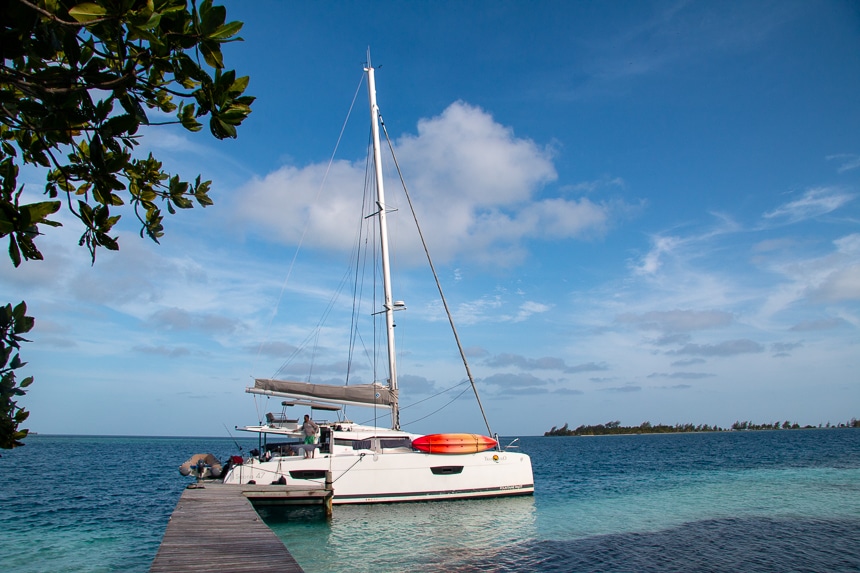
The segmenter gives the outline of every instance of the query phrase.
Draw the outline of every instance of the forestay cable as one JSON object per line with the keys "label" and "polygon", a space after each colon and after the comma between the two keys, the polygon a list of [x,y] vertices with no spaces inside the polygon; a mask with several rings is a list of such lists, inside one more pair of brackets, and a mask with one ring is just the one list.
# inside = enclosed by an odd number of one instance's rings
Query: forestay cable
{"label": "forestay cable", "polygon": [[379,120],[391,153],[392,158],[411,212],[429,265],[435,281],[458,349],[470,383],[489,434],[493,435],[463,348],[460,341],[453,318],[434,265],[418,221],[416,213],[402,173],[396,158],[392,144],[383,119],[380,113]]}

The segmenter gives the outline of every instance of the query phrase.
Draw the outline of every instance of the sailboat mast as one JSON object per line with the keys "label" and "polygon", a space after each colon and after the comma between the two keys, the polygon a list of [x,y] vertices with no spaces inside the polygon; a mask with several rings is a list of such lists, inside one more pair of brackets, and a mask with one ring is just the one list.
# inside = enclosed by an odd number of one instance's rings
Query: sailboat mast
{"label": "sailboat mast", "polygon": [[389,368],[389,384],[391,395],[392,428],[396,430],[400,429],[399,405],[394,330],[394,306],[391,285],[387,221],[385,204],[379,128],[379,112],[377,104],[374,69],[371,64],[369,51],[368,49],[366,69],[367,73],[374,161],[381,248],[381,256],[383,279],[384,309],[387,331],[387,344]]}

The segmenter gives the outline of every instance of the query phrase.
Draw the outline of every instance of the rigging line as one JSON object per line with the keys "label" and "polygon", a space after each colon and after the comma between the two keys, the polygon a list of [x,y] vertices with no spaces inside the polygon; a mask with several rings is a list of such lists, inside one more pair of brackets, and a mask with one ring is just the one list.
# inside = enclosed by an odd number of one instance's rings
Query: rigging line
{"label": "rigging line", "polygon": [[[468,383],[468,379],[438,392],[437,393],[407,405],[400,408],[401,412],[424,402],[431,400],[458,388],[458,387]],[[448,403],[438,409],[428,416],[434,414],[443,409],[461,397],[465,390]],[[407,426],[427,417],[427,416],[412,421],[401,425]],[[366,424],[374,420],[368,420],[358,423],[362,425]]]}
{"label": "rigging line", "polygon": [[[313,342],[314,348],[317,348],[319,344],[319,336],[322,325],[326,323],[330,314],[333,310],[336,302],[347,283],[350,273],[349,269],[347,269],[341,279],[315,327],[300,344],[293,351],[289,356],[276,371],[276,376],[282,374],[289,364],[303,351]],[[314,350],[312,357],[317,354]]]}
{"label": "rigging line", "polygon": [[262,411],[260,407],[260,405],[258,401],[258,396],[257,394],[253,394],[253,396],[254,404],[257,415],[259,425],[262,425]]}
{"label": "rigging line", "polygon": [[355,281],[353,287],[353,306],[351,320],[346,382],[348,385],[353,362],[356,340],[360,339],[360,335],[358,322],[361,310],[362,297],[364,288],[367,263],[370,235],[369,226],[365,224],[366,217],[364,215],[365,210],[369,209],[368,200],[369,202],[368,191],[371,173],[370,151],[368,147],[365,171],[363,196],[362,197],[362,208],[360,213],[358,237],[356,244],[355,271]]}
{"label": "rigging line", "polygon": [[433,399],[449,392],[468,382],[468,380],[463,380],[463,381],[439,392],[435,394],[407,405],[401,408],[401,410],[405,410],[412,407],[416,406],[422,403]]}
{"label": "rigging line", "polygon": [[451,405],[453,403],[469,390],[469,387],[463,389],[463,391],[446,404],[422,417],[411,421],[403,425],[407,426],[418,422],[432,416]]}
{"label": "rigging line", "polygon": [[[360,258],[360,252],[355,252],[350,255],[351,260],[327,304],[319,320],[314,328],[298,346],[289,355],[275,373],[275,377],[282,374],[291,363],[297,357],[314,341],[314,349],[318,348],[319,342],[319,337],[322,325],[326,323],[331,313],[334,309],[337,301],[348,283],[353,263],[356,267]],[[356,245],[360,246],[361,228],[357,231]],[[316,357],[316,350],[314,350],[311,355]]]}
{"label": "rigging line", "polygon": [[[258,348],[255,358],[254,369],[256,369],[256,364],[259,360],[270,333],[276,314],[284,295],[298,256],[309,228],[311,219],[309,213],[284,280],[275,306],[270,316],[265,335]],[[314,200],[318,201],[326,182],[331,169],[340,144],[360,90],[363,83],[365,74],[362,72],[361,77],[345,119],[343,123],[335,145]]]}
{"label": "rigging line", "polygon": [[[364,304],[364,290],[367,283],[366,275],[371,257],[368,253],[373,251],[373,240],[374,226],[366,224],[367,219],[371,216],[364,213],[371,209],[373,204],[370,192],[373,177],[372,162],[372,136],[368,133],[368,142],[365,169],[364,183],[356,244],[355,259],[355,274],[353,288],[353,304],[349,340],[346,385],[348,385],[355,358],[357,344],[360,342],[365,358],[370,366],[374,367],[373,357],[362,336],[360,319]],[[346,406],[344,406],[343,414],[346,414]]]}
{"label": "rigging line", "polygon": [[[345,470],[335,479],[333,479],[332,484],[333,484],[350,471],[356,465],[362,461],[367,454],[363,452],[364,453],[360,453],[358,459],[350,466]],[[320,484],[324,482],[313,479],[309,479],[310,482]]]}
{"label": "rigging line", "polygon": [[359,459],[355,462],[348,468],[342,472],[340,476],[332,481],[333,484],[347,473],[356,465],[363,460],[363,458],[368,454],[364,453],[360,453],[362,454],[359,454]]}
{"label": "rigging line", "polygon": [[417,216],[400,167],[394,152],[393,146],[383,119],[380,113],[379,120],[389,147],[395,167],[399,177],[423,247],[436,284],[463,363],[470,383],[489,434],[493,435],[474,380],[463,348],[460,341],[447,300],[445,296],[422,231],[418,222]]}
{"label": "rigging line", "polygon": [[226,424],[226,423],[221,422],[224,427],[226,432],[241,453],[243,450],[243,448],[233,436],[230,432]]}

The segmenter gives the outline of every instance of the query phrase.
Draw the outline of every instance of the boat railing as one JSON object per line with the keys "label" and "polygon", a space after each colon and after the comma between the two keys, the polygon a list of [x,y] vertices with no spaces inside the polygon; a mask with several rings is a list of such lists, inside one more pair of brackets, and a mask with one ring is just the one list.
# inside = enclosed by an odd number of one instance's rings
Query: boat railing
{"label": "boat railing", "polygon": [[289,418],[285,415],[281,414],[266,413],[267,425],[271,427],[290,429],[297,429],[299,426],[299,420]]}

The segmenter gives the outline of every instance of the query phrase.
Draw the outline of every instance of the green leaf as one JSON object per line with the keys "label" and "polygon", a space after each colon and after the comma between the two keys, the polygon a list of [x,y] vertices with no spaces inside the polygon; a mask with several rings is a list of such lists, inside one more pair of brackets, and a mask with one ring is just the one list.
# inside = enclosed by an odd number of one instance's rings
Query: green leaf
{"label": "green leaf", "polygon": [[102,128],[103,133],[106,137],[110,137],[124,135],[133,135],[137,132],[139,125],[139,119],[131,114],[119,114],[107,120]]}
{"label": "green leaf", "polygon": [[230,38],[240,31],[243,26],[243,23],[238,21],[234,21],[219,27],[207,35],[207,38],[214,40],[222,40]]}
{"label": "green leaf", "polygon": [[69,15],[77,21],[83,23],[98,19],[106,15],[107,13],[106,9],[103,7],[91,2],[84,2],[69,9]]}
{"label": "green leaf", "polygon": [[224,67],[223,62],[223,57],[221,53],[220,46],[217,42],[204,40],[200,43],[199,48],[204,57],[205,61],[213,68],[220,69]]}
{"label": "green leaf", "polygon": [[195,119],[195,104],[188,104],[183,107],[179,113],[180,120],[184,128],[190,131],[195,132],[202,130],[202,124]]}
{"label": "green leaf", "polygon": [[223,121],[217,117],[213,117],[210,121],[210,130],[213,135],[219,139],[234,138],[237,136],[236,128],[232,125]]}
{"label": "green leaf", "polygon": [[16,239],[14,234],[10,234],[9,239],[10,239],[9,252],[10,257],[15,267],[19,267],[22,261],[21,260],[20,250],[19,250]]}
{"label": "green leaf", "polygon": [[250,80],[250,76],[242,76],[244,77],[237,78],[232,84],[229,89],[230,92],[234,94],[240,94],[244,92],[248,85]]}

